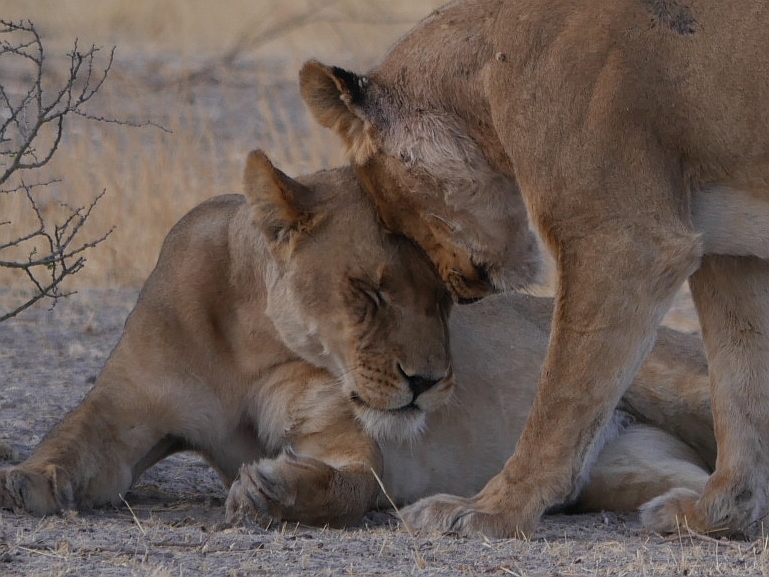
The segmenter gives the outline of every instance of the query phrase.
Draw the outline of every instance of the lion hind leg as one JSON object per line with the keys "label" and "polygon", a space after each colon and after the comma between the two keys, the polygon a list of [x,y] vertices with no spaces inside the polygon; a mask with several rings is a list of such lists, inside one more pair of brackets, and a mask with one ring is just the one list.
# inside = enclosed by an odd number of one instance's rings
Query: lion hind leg
{"label": "lion hind leg", "polygon": [[[589,480],[577,503],[577,509],[581,511],[596,511],[600,510],[631,511],[646,507],[646,503],[666,493],[683,489],[696,495],[700,496],[709,476],[707,466],[696,451],[679,439],[657,427],[645,424],[632,424],[604,447],[591,471]],[[657,530],[656,525],[650,528]]]}
{"label": "lion hind leg", "polygon": [[[705,488],[702,497],[688,514],[688,523],[693,530],[706,533],[725,533],[750,537],[760,534],[769,510],[769,450],[766,445],[769,434],[769,262],[755,258],[707,255],[703,260],[702,266],[690,279],[691,290],[703,329],[703,338],[708,359],[717,450],[716,467]],[[689,507],[688,502],[680,507]]]}

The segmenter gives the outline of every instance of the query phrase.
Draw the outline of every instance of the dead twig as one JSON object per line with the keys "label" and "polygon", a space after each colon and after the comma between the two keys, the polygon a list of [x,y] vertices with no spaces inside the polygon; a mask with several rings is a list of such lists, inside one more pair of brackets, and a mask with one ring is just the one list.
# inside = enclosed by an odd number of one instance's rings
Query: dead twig
{"label": "dead twig", "polygon": [[131,514],[133,520],[139,529],[143,536],[146,536],[146,531],[137,517],[129,503],[126,501],[122,494],[119,494],[119,497],[124,504],[128,509]]}
{"label": "dead twig", "polygon": [[690,540],[694,540],[734,549],[741,553],[746,553],[758,547],[764,540],[758,540],[748,544],[733,541],[726,539],[719,539],[694,531],[686,523],[679,526],[678,533],[661,538],[661,542],[676,542],[688,537]]}
{"label": "dead twig", "polygon": [[5,312],[0,311],[0,323],[15,316],[42,299],[57,300],[73,293],[62,291],[62,282],[82,269],[86,262],[85,253],[105,240],[113,229],[89,238],[84,238],[84,227],[98,201],[104,196],[104,190],[87,206],[72,207],[60,202],[56,203],[59,216],[57,221],[44,208],[51,204],[42,198],[59,181],[55,179],[30,185],[25,182],[24,174],[45,166],[52,159],[62,142],[67,118],[75,116],[91,121],[112,123],[130,126],[159,126],[151,122],[137,123],[96,115],[86,110],[86,106],[104,85],[114,59],[114,47],[102,58],[96,45],[82,51],[76,40],[72,50],[67,54],[69,61],[65,77],[58,87],[52,88],[43,81],[47,74],[47,60],[42,40],[34,25],[28,21],[12,22],[0,18],[0,69],[24,71],[16,77],[26,79],[14,84],[14,75],[4,74],[0,76],[0,165],[0,196],[23,195],[36,224],[27,229],[5,218],[0,223],[6,240],[0,242],[0,268],[16,271],[28,281],[33,293],[25,301]]}
{"label": "dead twig", "polygon": [[403,526],[413,541],[414,558],[416,564],[419,569],[425,569],[427,565],[426,561],[419,548],[415,534],[402,515],[387,491],[383,482],[375,470],[371,467],[371,472],[379,485],[382,492],[392,507],[395,511]]}

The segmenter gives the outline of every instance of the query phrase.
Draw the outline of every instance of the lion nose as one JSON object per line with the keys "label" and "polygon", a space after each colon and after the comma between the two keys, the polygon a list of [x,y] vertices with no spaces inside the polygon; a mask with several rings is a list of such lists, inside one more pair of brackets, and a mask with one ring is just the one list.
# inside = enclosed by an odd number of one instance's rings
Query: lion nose
{"label": "lion nose", "polygon": [[415,399],[420,395],[438,383],[441,379],[437,379],[417,374],[413,375],[406,373],[400,365],[398,367],[402,375],[406,380],[413,395],[413,399]]}
{"label": "lion nose", "polygon": [[420,395],[438,383],[440,379],[425,378],[425,377],[419,375],[407,376],[409,387],[413,394],[413,398],[415,399]]}
{"label": "lion nose", "polygon": [[421,375],[407,375],[406,378],[409,384],[409,388],[414,395],[414,399],[436,384],[441,379],[433,379],[425,377]]}

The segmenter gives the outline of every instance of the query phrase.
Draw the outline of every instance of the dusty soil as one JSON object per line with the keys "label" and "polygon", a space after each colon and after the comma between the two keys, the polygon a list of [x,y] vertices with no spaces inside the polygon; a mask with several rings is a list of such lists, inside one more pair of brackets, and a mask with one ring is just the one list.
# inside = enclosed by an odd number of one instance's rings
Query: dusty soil
{"label": "dusty soil", "polygon": [[[126,505],[117,508],[77,512],[41,519],[5,511],[0,512],[0,575],[94,575],[114,577],[125,575],[440,575],[469,574],[524,575],[766,575],[769,565],[766,542],[729,542],[688,535],[664,537],[643,531],[635,514],[606,514],[546,517],[529,541],[468,539],[436,534],[413,536],[399,527],[394,517],[384,512],[371,513],[359,526],[340,531],[290,525],[264,530],[252,527],[229,527],[223,524],[225,489],[208,466],[194,455],[181,455],[168,459],[146,473],[136,487],[125,496]],[[4,443],[13,463],[28,454],[48,429],[83,397],[118,338],[137,293],[133,290],[89,291],[60,302],[52,311],[40,306],[0,325],[0,446]],[[690,303],[683,298],[671,316],[676,324],[694,326]]]}

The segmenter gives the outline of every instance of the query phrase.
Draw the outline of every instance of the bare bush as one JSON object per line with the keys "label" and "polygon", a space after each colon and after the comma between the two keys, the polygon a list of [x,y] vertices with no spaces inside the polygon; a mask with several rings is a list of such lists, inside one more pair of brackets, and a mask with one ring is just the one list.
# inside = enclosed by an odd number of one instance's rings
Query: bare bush
{"label": "bare bush", "polygon": [[52,86],[41,37],[33,24],[27,20],[17,23],[0,20],[0,195],[21,195],[34,217],[35,225],[28,228],[0,216],[0,268],[13,269],[26,277],[33,292],[19,304],[11,306],[9,311],[0,313],[0,322],[16,315],[44,297],[56,300],[68,294],[62,291],[62,282],[82,269],[85,263],[85,253],[105,239],[112,229],[94,238],[83,239],[83,227],[103,192],[94,196],[87,206],[73,207],[60,203],[59,217],[47,217],[41,206],[50,200],[50,188],[57,181],[29,182],[36,170],[46,165],[58,150],[64,134],[66,120],[73,115],[100,122],[123,122],[92,115],[83,108],[102,87],[112,64],[114,48],[105,56],[101,66],[97,58],[100,49],[93,46],[81,52],[76,41],[71,52],[67,54],[69,62],[62,79]]}

